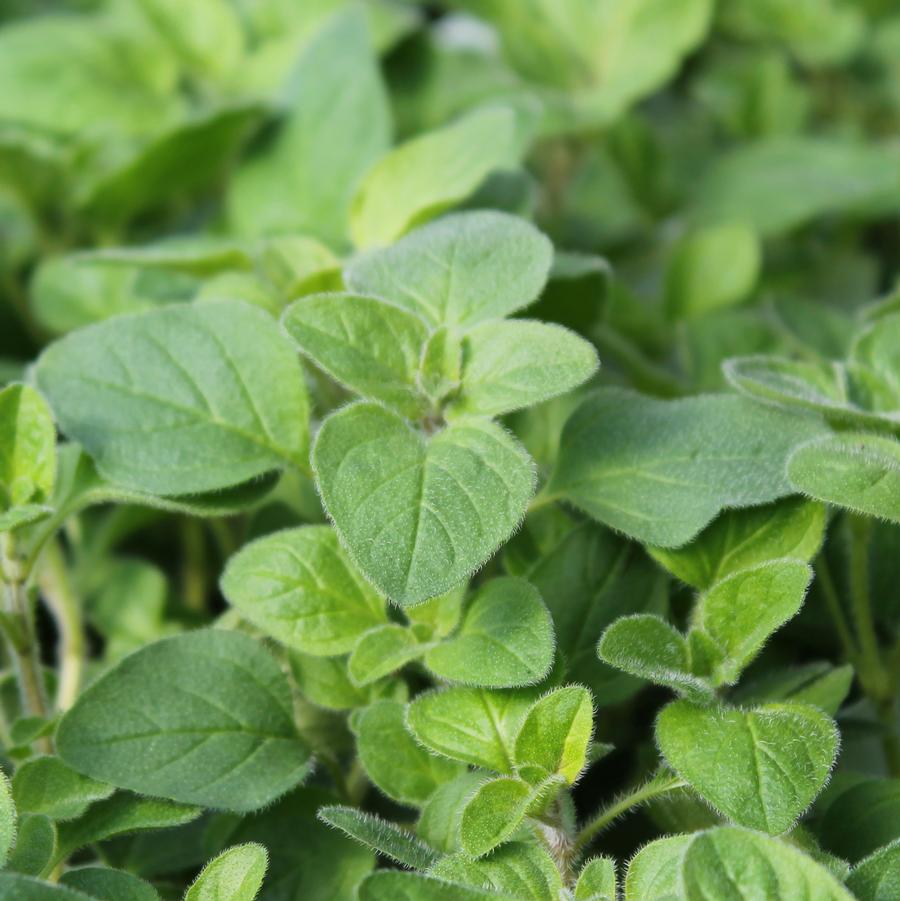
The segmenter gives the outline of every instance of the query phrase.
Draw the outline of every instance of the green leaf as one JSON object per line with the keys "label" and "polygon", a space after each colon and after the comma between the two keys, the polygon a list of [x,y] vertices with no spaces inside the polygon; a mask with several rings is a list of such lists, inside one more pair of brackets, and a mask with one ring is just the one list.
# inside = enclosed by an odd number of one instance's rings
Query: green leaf
{"label": "green leaf", "polygon": [[656,736],[661,752],[672,767],[709,803],[737,823],[773,834],[779,834],[789,829],[816,797],[827,781],[837,752],[838,734],[833,721],[818,709],[803,704],[772,704],[746,711],[721,707],[705,708],[677,700],[663,710],[656,723]]}
{"label": "green leaf", "polygon": [[329,656],[348,652],[365,631],[386,621],[384,601],[357,572],[340,546],[333,530],[327,526],[303,526],[265,536],[245,546],[230,559],[221,580],[222,592],[231,604],[248,620],[279,642],[308,654]]}
{"label": "green leaf", "polygon": [[464,886],[434,877],[417,873],[394,870],[381,870],[368,876],[359,887],[359,901],[513,901],[512,896],[502,895],[495,892]]}
{"label": "green leaf", "polygon": [[704,901],[713,897],[718,901],[753,901],[764,898],[768,901],[792,901],[799,898],[809,898],[818,901],[852,901],[853,897],[826,868],[791,846],[778,840],[743,829],[731,827],[721,827],[698,835],[688,846],[682,862],[681,892],[678,896],[686,901]]}
{"label": "green leaf", "polygon": [[461,819],[467,800],[473,795],[484,779],[484,774],[473,770],[467,770],[456,777],[440,786],[429,798],[422,807],[416,829],[417,834],[433,848],[449,855],[459,850],[459,835]]}
{"label": "green leaf", "polygon": [[334,379],[367,399],[381,401],[412,420],[425,413],[425,401],[417,387],[419,364],[428,334],[427,326],[418,316],[377,298],[345,293],[310,295],[295,302],[283,313],[282,326],[301,351]]}
{"label": "green leaf", "polygon": [[809,443],[797,449],[788,462],[788,478],[795,489],[811,497],[865,514],[900,523],[900,442],[890,438],[867,434],[845,434],[826,437]]}
{"label": "green leaf", "polygon": [[466,804],[460,824],[460,843],[464,852],[471,857],[481,857],[511,837],[523,821],[534,799],[532,787],[522,780],[508,776],[500,776],[484,782]]}
{"label": "green leaf", "polygon": [[532,693],[528,691],[491,691],[461,687],[425,692],[416,697],[408,706],[406,723],[417,740],[431,751],[459,761],[503,773],[511,773],[513,769],[513,753],[516,735],[532,700]]}
{"label": "green leaf", "polygon": [[95,901],[93,899],[79,891],[64,886],[42,881],[30,876],[10,872],[0,873],[0,898],[4,901]]}
{"label": "green leaf", "polygon": [[415,869],[428,870],[436,858],[435,852],[408,832],[391,823],[373,815],[346,806],[327,806],[320,809],[318,816],[324,822],[340,830],[352,838],[400,864]]}
{"label": "green leaf", "polygon": [[751,293],[759,276],[761,265],[761,250],[759,241],[754,231],[742,224],[724,224],[691,232],[675,247],[666,275],[666,304],[670,316],[677,319],[690,318],[739,304]]}
{"label": "green leaf", "polygon": [[693,673],[691,648],[683,635],[660,617],[647,614],[637,614],[618,619],[603,632],[597,649],[598,657],[608,664],[640,678],[671,688],[680,694],[698,700],[711,699],[712,689],[703,678]]}
{"label": "green leaf", "polygon": [[818,832],[825,849],[855,864],[872,854],[878,849],[900,838],[900,778],[864,778],[839,794],[825,809]]}
{"label": "green leaf", "polygon": [[78,817],[94,802],[108,797],[115,791],[114,786],[80,775],[56,757],[42,756],[24,762],[15,772],[12,782],[13,796],[19,811],[46,815],[55,820],[66,820]]}
{"label": "green leaf", "polygon": [[428,438],[380,406],[358,402],[327,418],[318,434],[312,456],[322,500],[354,562],[375,585],[397,604],[411,605],[446,592],[483,564],[520,521],[532,492],[534,475],[527,455],[514,439],[492,422],[474,421],[452,425]]}
{"label": "green leaf", "polygon": [[765,562],[783,558],[810,561],[820,549],[825,532],[826,514],[824,505],[799,498],[786,498],[774,504],[743,510],[726,510],[689,544],[680,548],[648,548],[653,558],[680,579],[693,587],[704,590],[731,574]]}
{"label": "green leaf", "polygon": [[418,641],[411,629],[392,623],[374,627],[363,634],[354,647],[348,662],[349,675],[354,684],[361,686],[367,685],[399,669],[407,663],[421,656],[425,649]]}
{"label": "green leaf", "polygon": [[45,815],[24,812],[19,817],[16,843],[6,863],[6,869],[27,875],[40,876],[49,870],[57,850],[57,832],[53,821]]}
{"label": "green leaf", "polygon": [[771,669],[743,682],[731,695],[731,700],[742,705],[751,705],[772,701],[795,701],[815,706],[834,716],[846,698],[853,683],[854,669],[849,663],[835,668],[826,663],[810,663],[798,666]]}
{"label": "green leaf", "polygon": [[593,375],[599,365],[596,352],[591,344],[576,334],[561,326],[526,320],[515,320],[506,322],[488,322],[476,327],[467,333],[462,342],[462,369],[459,393],[448,409],[452,415],[480,415],[495,416],[535,404],[573,389]]}
{"label": "green leaf", "polygon": [[100,866],[82,866],[67,870],[60,878],[60,884],[88,896],[96,901],[159,901],[160,897],[152,885],[127,872]]}
{"label": "green leaf", "polygon": [[534,302],[544,286],[553,257],[553,248],[549,240],[527,222],[505,213],[480,211],[453,214],[418,229],[386,249],[369,252],[353,260],[344,273],[348,286],[357,291],[382,297],[417,314],[434,328],[444,325],[466,328],[516,312]]}
{"label": "green leaf", "polygon": [[552,619],[537,590],[524,580],[512,577],[500,577],[485,583],[474,596],[465,612],[460,628],[453,636],[430,649],[425,656],[425,665],[442,679],[485,688],[508,688],[536,683],[546,676],[553,664],[554,644]]}
{"label": "green leaf", "polygon": [[79,253],[67,258],[73,265],[73,271],[83,268],[96,273],[111,272],[133,269],[166,271],[202,278],[228,272],[250,271],[254,265],[254,256],[243,242],[231,238],[201,233],[195,235],[170,237],[153,243],[130,246],[103,248]]}
{"label": "green leaf", "polygon": [[56,431],[51,414],[40,394],[25,384],[12,384],[0,390],[0,512],[7,512],[14,508],[46,502],[52,496],[56,475]]}
{"label": "green leaf", "polygon": [[737,572],[716,583],[701,598],[696,608],[693,625],[711,638],[724,657],[716,667],[715,684],[733,684],[750,661],[757,655],[767,638],[800,610],[812,575],[810,568],[799,560],[779,560],[765,563]]}
{"label": "green leaf", "polygon": [[224,489],[288,464],[305,468],[308,439],[307,402],[300,367],[287,341],[266,314],[241,302],[179,305],[147,313],[121,317],[80,330],[51,345],[37,361],[37,382],[47,395],[65,433],[86,448],[103,476],[128,488],[166,496]]}
{"label": "green leaf", "polygon": [[575,888],[575,901],[614,901],[617,897],[617,885],[616,864],[615,860],[609,857],[593,857],[586,862],[579,875]]}
{"label": "green leaf", "polygon": [[536,841],[516,841],[505,844],[486,857],[475,861],[460,853],[442,858],[432,870],[430,874],[476,888],[491,889],[505,897],[513,897],[530,901],[559,901],[565,891],[558,867],[544,845]]}
{"label": "green leaf", "polygon": [[590,692],[585,688],[578,686],[568,686],[554,690],[536,701],[529,710],[516,738],[514,752],[517,774],[534,785],[553,775],[561,775],[569,785],[574,784],[586,765],[588,748],[593,732],[593,704]]}
{"label": "green leaf", "polygon": [[56,855],[56,862],[64,860],[80,848],[118,836],[144,831],[169,828],[191,822],[202,814],[201,808],[155,798],[145,798],[126,792],[119,792],[109,798],[94,804],[79,818],[58,825],[58,849]]}
{"label": "green leaf", "polygon": [[562,434],[559,458],[547,489],[549,496],[569,500],[598,520],[638,540],[665,547],[678,547],[691,539],[725,507],[755,506],[792,493],[784,472],[786,459],[796,446],[822,432],[822,425],[733,396],[706,395],[666,402],[619,389],[603,389],[585,399],[569,419]]}
{"label": "green leaf", "polygon": [[14,802],[14,796],[7,778],[4,774],[0,773],[0,867],[5,864],[16,841],[17,808]]}
{"label": "green leaf", "polygon": [[900,896],[900,838],[864,859],[854,868],[846,881],[848,887],[858,901],[890,901]]}
{"label": "green leaf", "polygon": [[641,848],[629,863],[625,880],[625,901],[679,901],[680,865],[685,852],[693,840],[693,835],[678,835],[655,840]]}
{"label": "green leaf", "polygon": [[274,658],[247,635],[219,630],[204,630],[171,637],[145,647],[120,662],[94,682],[63,717],[57,733],[57,746],[61,759],[78,772],[120,787],[184,802],[244,812],[263,806],[297,784],[309,770],[309,753],[296,735],[290,687]]}
{"label": "green leaf", "polygon": [[404,724],[404,706],[396,701],[378,701],[361,711],[354,725],[357,736],[357,748],[360,760],[368,776],[377,787],[395,801],[417,807],[425,802],[440,784],[457,775],[461,768],[456,764],[430,754],[416,743]]}
{"label": "green leaf", "polygon": [[373,699],[371,688],[362,688],[353,684],[348,674],[347,657],[318,657],[294,651],[289,654],[291,669],[298,686],[305,697],[314,704],[325,709],[342,711],[364,706]]}
{"label": "green leaf", "polygon": [[381,159],[368,171],[353,199],[350,217],[351,234],[356,245],[363,248],[390,244],[415,225],[434,217],[471,195],[493,170],[514,168],[518,156],[515,115],[511,108],[489,107],[472,112],[444,127],[418,136],[395,148]]}
{"label": "green leaf", "polygon": [[261,888],[268,861],[267,851],[261,844],[249,843],[229,848],[206,865],[185,894],[184,901],[253,901]]}
{"label": "green leaf", "polygon": [[237,232],[247,235],[295,232],[313,235],[339,250],[347,245],[351,203],[362,176],[389,147],[391,127],[387,95],[382,82],[365,19],[358,10],[348,10],[327,23],[305,49],[291,76],[292,98],[287,120],[268,146],[242,164],[234,177],[227,201],[229,219]]}

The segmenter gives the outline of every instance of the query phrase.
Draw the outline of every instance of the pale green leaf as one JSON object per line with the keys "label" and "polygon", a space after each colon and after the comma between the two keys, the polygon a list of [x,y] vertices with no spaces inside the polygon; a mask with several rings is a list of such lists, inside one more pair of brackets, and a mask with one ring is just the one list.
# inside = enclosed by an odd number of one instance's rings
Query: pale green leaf
{"label": "pale green leaf", "polygon": [[838,734],[832,719],[816,708],[801,704],[773,704],[749,710],[697,706],[684,701],[676,701],[663,710],[656,723],[656,737],[662,753],[668,762],[707,802],[737,823],[775,835],[786,831],[809,806],[827,782],[837,752]]}
{"label": "pale green leaf", "polygon": [[460,824],[466,801],[473,795],[484,779],[484,774],[475,770],[467,770],[439,787],[429,798],[422,807],[416,829],[417,834],[433,848],[449,855],[459,850],[459,838]]}
{"label": "pale green leaf", "polygon": [[109,797],[115,790],[113,786],[84,776],[76,772],[56,757],[40,756],[24,762],[15,772],[12,782],[13,796],[19,811],[46,815],[55,820],[66,820],[78,817],[94,802]]}
{"label": "pale green leaf", "polygon": [[575,889],[575,901],[616,901],[617,895],[617,885],[616,864],[615,860],[609,857],[593,857],[587,861],[579,874]]}
{"label": "pale green leaf", "polygon": [[242,616],[279,642],[308,654],[329,656],[349,652],[365,630],[386,622],[385,602],[357,572],[340,546],[333,530],[327,526],[302,526],[267,535],[245,546],[230,559],[221,580],[222,593]]}
{"label": "pale green leaf", "polygon": [[261,888],[268,861],[267,850],[260,844],[249,843],[232,847],[221,853],[206,865],[185,894],[184,901],[253,901]]}
{"label": "pale green leaf", "polygon": [[500,776],[483,783],[469,800],[463,813],[460,826],[460,843],[464,852],[471,857],[481,857],[512,836],[524,819],[533,801],[533,790],[528,783],[514,777]]}
{"label": "pale green leaf", "polygon": [[603,389],[586,398],[568,420],[561,438],[559,458],[547,489],[549,496],[569,500],[597,519],[641,541],[665,547],[678,547],[691,539],[725,507],[756,506],[792,493],[784,472],[786,459],[796,446],[823,432],[821,424],[733,396],[707,395],[666,402],[619,389]]}
{"label": "pale green leaf", "polygon": [[693,839],[693,835],[680,835],[658,839],[644,846],[629,862],[625,880],[625,901],[679,901],[679,881],[681,860]]}
{"label": "pale green leaf", "polygon": [[456,424],[428,438],[382,407],[367,403],[356,403],[327,418],[319,432],[313,450],[313,462],[323,502],[354,562],[380,590],[396,603],[412,605],[448,591],[481,565],[518,525],[532,492],[534,475],[528,456],[514,439],[492,422],[474,421]]}
{"label": "pale green leaf", "polygon": [[550,615],[537,590],[524,580],[512,577],[500,577],[485,583],[474,596],[464,614],[459,630],[451,637],[433,647],[425,656],[425,665],[442,679],[485,688],[507,688],[536,683],[546,676],[552,666],[554,650],[553,625]]}
{"label": "pale green leaf", "polygon": [[553,250],[549,240],[528,223],[508,214],[489,211],[478,211],[449,215],[412,233],[386,249],[373,251],[352,260],[345,273],[348,285],[358,291],[382,297],[419,315],[434,328],[444,325],[468,328],[478,323],[507,315],[527,306],[535,300],[543,288],[552,262]]}
{"label": "pale green leaf", "polygon": [[289,654],[290,667],[295,680],[303,695],[315,705],[330,710],[343,711],[365,706],[373,699],[373,686],[361,687],[354,685],[349,676],[347,657],[322,657],[309,655],[294,651]]}
{"label": "pale green leaf", "polygon": [[56,476],[56,431],[51,414],[40,394],[25,384],[12,384],[0,390],[0,512],[7,512],[13,508],[46,502],[52,494]]}
{"label": "pale green leaf", "polygon": [[168,638],[145,647],[120,662],[92,684],[63,717],[57,733],[57,747],[62,760],[82,774],[135,791],[216,808],[245,811],[263,806],[297,784],[309,770],[309,754],[296,733],[290,687],[274,658],[256,641],[243,634],[218,630],[203,630]]}
{"label": "pale green leaf", "polygon": [[0,772],[0,867],[5,864],[16,841],[17,809],[9,781],[5,775]]}
{"label": "pale green leaf", "polygon": [[367,685],[399,669],[407,663],[421,656],[425,649],[418,641],[411,630],[398,624],[391,623],[374,627],[363,634],[356,643],[348,662],[348,672],[353,683],[360,686]]}
{"label": "pale green leaf", "polygon": [[351,232],[356,246],[364,248],[390,244],[415,225],[434,217],[472,194],[493,170],[513,168],[517,162],[516,122],[513,110],[506,107],[490,107],[471,112],[450,125],[417,136],[395,148],[376,163],[366,175],[353,198],[350,219]]}
{"label": "pale green leaf", "polygon": [[788,476],[795,489],[811,497],[866,514],[900,524],[900,442],[890,438],[863,433],[845,434],[831,436],[803,445],[788,460]]}
{"label": "pale green leaf", "polygon": [[597,353],[591,344],[570,330],[557,325],[525,320],[486,322],[468,332],[462,341],[462,371],[459,392],[448,410],[453,415],[465,414],[495,416],[535,404],[573,389],[593,375],[598,365]]}
{"label": "pale green leaf", "polygon": [[418,392],[417,381],[420,360],[428,335],[426,324],[416,315],[385,301],[370,297],[345,293],[308,295],[292,304],[282,316],[283,328],[304,354],[338,382],[368,399],[381,401],[411,419],[421,416],[426,410],[425,398]]}
{"label": "pale green leaf", "polygon": [[65,433],[86,448],[103,476],[132,489],[169,496],[227,488],[288,464],[305,469],[308,440],[307,401],[300,366],[288,342],[268,315],[241,302],[224,302],[180,305],[138,315],[120,317],[74,332],[47,348],[35,369],[39,386],[45,391]]}

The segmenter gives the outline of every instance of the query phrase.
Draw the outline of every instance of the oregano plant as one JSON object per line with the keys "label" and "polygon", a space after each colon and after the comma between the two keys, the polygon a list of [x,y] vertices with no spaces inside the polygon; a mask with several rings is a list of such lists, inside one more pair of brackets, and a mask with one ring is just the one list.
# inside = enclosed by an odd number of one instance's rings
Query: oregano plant
{"label": "oregano plant", "polygon": [[324,0],[310,4],[271,0],[0,0],[0,901],[893,901],[900,896],[900,288],[896,237],[900,212],[900,16],[891,3],[680,0]]}

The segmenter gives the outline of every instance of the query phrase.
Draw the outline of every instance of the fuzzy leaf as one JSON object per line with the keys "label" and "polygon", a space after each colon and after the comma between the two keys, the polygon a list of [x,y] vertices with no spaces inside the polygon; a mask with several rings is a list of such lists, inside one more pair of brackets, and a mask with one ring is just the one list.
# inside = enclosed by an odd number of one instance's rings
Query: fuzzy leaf
{"label": "fuzzy leaf", "polygon": [[464,615],[460,628],[454,636],[432,648],[425,655],[426,666],[442,679],[485,688],[507,688],[536,683],[546,676],[552,666],[554,647],[552,620],[537,590],[524,580],[511,577],[500,577],[484,584],[474,596]]}
{"label": "fuzzy leaf", "polygon": [[328,806],[320,809],[318,815],[321,820],[345,833],[350,837],[398,863],[413,869],[426,870],[434,863],[436,856],[434,851],[409,833],[390,822],[373,815],[346,806]]}
{"label": "fuzzy leaf", "polygon": [[0,868],[4,865],[16,840],[17,810],[13,800],[14,796],[7,778],[4,774],[0,773]]}
{"label": "fuzzy leaf", "polygon": [[102,675],[80,697],[62,719],[57,734],[57,748],[63,761],[80,773],[130,790],[216,808],[247,811],[263,806],[297,784],[308,772],[310,755],[296,733],[290,687],[274,658],[256,641],[243,634],[213,629],[183,634],[145,646]]}
{"label": "fuzzy leaf", "polygon": [[838,732],[831,718],[815,708],[800,704],[773,704],[746,711],[721,707],[705,708],[678,700],[664,709],[657,720],[656,737],[662,753],[670,765],[709,803],[739,824],[777,835],[790,828],[816,797],[826,783],[837,752]]}
{"label": "fuzzy leaf", "polygon": [[900,838],[863,859],[854,869],[846,881],[847,885],[858,901],[891,901],[900,896]]}
{"label": "fuzzy leaf", "polygon": [[506,840],[515,832],[525,817],[533,801],[533,791],[529,784],[517,778],[506,776],[499,776],[482,784],[466,805],[460,825],[460,841],[463,851],[471,857],[481,857]]}
{"label": "fuzzy leaf", "polygon": [[286,332],[303,352],[335,380],[366,398],[383,402],[411,420],[425,413],[425,400],[416,387],[419,364],[428,335],[427,326],[418,316],[383,300],[349,293],[307,295],[292,304],[282,316],[282,324]]}
{"label": "fuzzy leaf", "polygon": [[350,222],[351,232],[356,245],[363,248],[390,244],[419,222],[432,218],[470,195],[493,170],[513,167],[517,161],[515,114],[508,107],[495,107],[477,110],[440,129],[422,134],[395,148],[368,170],[353,199]]}
{"label": "fuzzy leaf", "polygon": [[691,539],[725,507],[756,506],[792,492],[784,473],[786,459],[796,446],[822,432],[822,425],[733,396],[707,395],[666,402],[619,389],[602,389],[587,397],[568,420],[561,438],[559,458],[547,489],[549,496],[569,500],[598,520],[640,541],[665,547],[678,547]]}
{"label": "fuzzy leaf", "polygon": [[593,730],[593,704],[590,692],[581,686],[567,686],[555,690],[536,701],[529,710],[516,738],[515,747],[515,761],[518,774],[532,784],[536,784],[553,775],[560,774],[569,785],[574,783],[586,765],[588,748]]}
{"label": "fuzzy leaf", "polygon": [[802,446],[792,455],[788,463],[788,476],[794,488],[811,497],[865,514],[900,523],[900,442],[890,438],[868,434],[844,434],[824,438]]}
{"label": "fuzzy leaf", "polygon": [[236,485],[268,471],[291,465],[305,468],[308,442],[307,401],[299,364],[288,342],[268,315],[241,302],[223,301],[189,305],[175,305],[141,314],[119,317],[78,331],[49,346],[37,363],[36,376],[67,435],[85,447],[103,476],[126,487],[155,494],[174,495],[211,491]]}
{"label": "fuzzy leaf", "polygon": [[407,663],[419,657],[425,649],[418,641],[411,630],[393,622],[370,629],[361,636],[354,647],[348,662],[349,675],[354,684],[361,686],[367,685],[399,669]]}
{"label": "fuzzy leaf", "polygon": [[446,592],[480,566],[513,530],[524,513],[533,488],[533,472],[527,454],[514,439],[492,422],[473,421],[450,426],[428,439],[382,407],[358,402],[328,417],[317,436],[313,452],[313,462],[322,499],[346,548],[363,573],[394,602],[411,605]]}
{"label": "fuzzy leaf", "polygon": [[679,901],[680,863],[693,838],[693,835],[678,835],[655,840],[644,846],[629,862],[625,880],[625,901]]}
{"label": "fuzzy leaf", "polygon": [[397,802],[414,806],[423,804],[440,784],[460,773],[459,765],[431,754],[417,744],[404,725],[404,705],[393,701],[381,700],[362,710],[355,722],[359,758],[368,776],[380,790]]}
{"label": "fuzzy leaf", "polygon": [[113,786],[84,776],[76,772],[56,757],[43,756],[33,758],[23,763],[16,771],[12,781],[13,795],[18,811],[46,815],[55,820],[67,820],[80,816],[94,802],[109,797],[115,790]]}
{"label": "fuzzy leaf", "polygon": [[465,335],[462,344],[462,364],[461,383],[458,396],[450,405],[449,413],[453,415],[479,415],[496,416],[535,404],[571,390],[592,376],[598,365],[597,353],[590,343],[562,326],[526,320],[513,320],[485,323],[474,328]]}
{"label": "fuzzy leaf", "polygon": [[308,654],[332,655],[349,652],[365,630],[386,622],[385,602],[358,573],[341,547],[333,530],[327,526],[302,526],[267,535],[245,546],[230,559],[221,580],[222,593],[243,617],[283,644]]}
{"label": "fuzzy leaf", "polygon": [[50,818],[42,814],[22,813],[19,818],[15,845],[5,865],[8,870],[32,876],[39,876],[49,870],[57,849],[57,835],[56,826]]}
{"label": "fuzzy leaf", "polygon": [[352,261],[345,273],[348,285],[355,290],[382,297],[417,314],[435,329],[443,325],[469,328],[481,322],[508,315],[532,303],[543,289],[551,264],[554,250],[547,238],[522,219],[498,212],[483,211],[453,214],[419,229],[384,250],[373,251]]}
{"label": "fuzzy leaf", "polygon": [[0,515],[30,504],[45,503],[52,496],[56,475],[56,431],[50,411],[40,394],[25,384],[12,384],[0,390]]}
{"label": "fuzzy leaf", "polygon": [[359,901],[516,901],[513,896],[499,894],[495,892],[464,886],[434,877],[417,873],[394,870],[381,870],[368,876],[360,885],[358,895]]}
{"label": "fuzzy leaf", "polygon": [[184,901],[253,901],[261,888],[267,865],[267,851],[261,844],[248,843],[230,848],[221,853],[206,865],[185,894]]}
{"label": "fuzzy leaf", "polygon": [[575,889],[575,901],[614,901],[617,897],[617,885],[616,864],[614,859],[607,857],[593,857],[586,862],[579,874]]}

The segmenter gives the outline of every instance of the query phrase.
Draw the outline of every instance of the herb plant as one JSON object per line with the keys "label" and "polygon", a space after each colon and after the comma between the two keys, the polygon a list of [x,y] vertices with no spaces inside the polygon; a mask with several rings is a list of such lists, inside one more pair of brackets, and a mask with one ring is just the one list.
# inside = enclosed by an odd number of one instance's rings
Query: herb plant
{"label": "herb plant", "polygon": [[0,806],[0,901],[894,901],[900,897],[900,296],[897,279],[900,196],[900,13],[880,0],[446,0],[310,0],[0,0]]}

